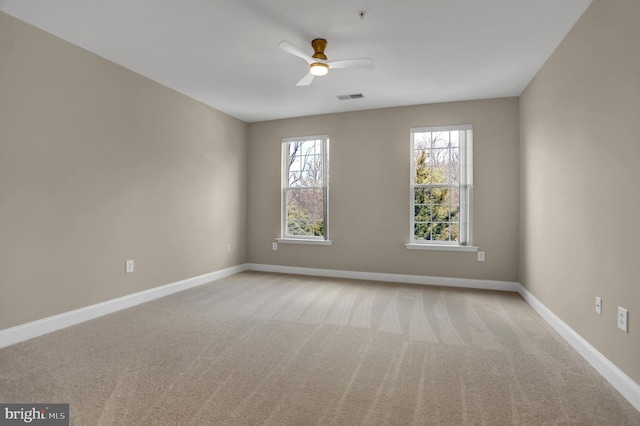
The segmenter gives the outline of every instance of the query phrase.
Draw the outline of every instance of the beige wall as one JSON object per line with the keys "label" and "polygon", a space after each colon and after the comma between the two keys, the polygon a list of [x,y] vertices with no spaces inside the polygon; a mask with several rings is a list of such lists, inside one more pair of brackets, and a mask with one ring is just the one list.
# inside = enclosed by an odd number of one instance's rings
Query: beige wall
{"label": "beige wall", "polygon": [[[12,326],[246,262],[246,124],[1,13],[0,15],[0,329]],[[135,259],[136,272],[124,275],[125,259]],[[232,243],[232,252],[226,252],[226,243]]]}
{"label": "beige wall", "polygon": [[[640,384],[640,287],[638,247],[640,228],[636,220],[640,206],[640,139],[638,128],[640,109],[640,3],[636,0],[595,0],[526,90],[520,101],[521,123],[521,235],[520,282],[558,316],[634,380]],[[629,309],[630,323],[628,335],[616,328],[617,305]],[[594,310],[595,296],[603,297],[603,313],[600,317]]]}
{"label": "beige wall", "polygon": [[[346,113],[255,123],[249,125],[249,261],[254,263],[344,270],[513,281],[517,280],[518,236],[518,102],[516,98],[498,99],[415,106]],[[475,253],[407,250],[404,245],[409,239],[409,207],[410,149],[409,132],[411,127],[471,123],[474,130],[474,243],[486,252],[486,262],[477,262]],[[331,246],[316,246],[280,244],[277,251],[272,251],[271,244],[280,234],[281,141],[283,137],[330,134],[330,210],[329,214]]]}

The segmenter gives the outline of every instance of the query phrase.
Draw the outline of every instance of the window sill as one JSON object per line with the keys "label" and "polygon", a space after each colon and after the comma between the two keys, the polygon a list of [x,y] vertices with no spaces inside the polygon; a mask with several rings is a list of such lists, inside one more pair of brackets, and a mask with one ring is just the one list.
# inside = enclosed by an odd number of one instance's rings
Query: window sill
{"label": "window sill", "polygon": [[299,244],[314,245],[318,245],[331,246],[333,241],[329,240],[311,239],[298,238],[300,239],[294,238],[276,238],[276,242],[280,243],[291,244]]}
{"label": "window sill", "polygon": [[469,252],[478,252],[478,246],[471,246],[449,245],[428,244],[422,243],[407,243],[405,245],[406,249],[415,250],[423,250],[446,251]]}

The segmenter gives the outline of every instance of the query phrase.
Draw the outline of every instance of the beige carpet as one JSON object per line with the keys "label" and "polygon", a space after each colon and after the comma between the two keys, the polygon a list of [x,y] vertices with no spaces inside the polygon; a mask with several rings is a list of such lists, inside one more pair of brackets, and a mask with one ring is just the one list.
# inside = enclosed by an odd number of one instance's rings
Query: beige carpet
{"label": "beige carpet", "polygon": [[323,425],[430,424],[453,425],[532,425],[553,424],[640,425],[640,414],[611,387],[516,294],[247,272],[0,350],[0,402],[70,403],[71,424],[84,425]]}

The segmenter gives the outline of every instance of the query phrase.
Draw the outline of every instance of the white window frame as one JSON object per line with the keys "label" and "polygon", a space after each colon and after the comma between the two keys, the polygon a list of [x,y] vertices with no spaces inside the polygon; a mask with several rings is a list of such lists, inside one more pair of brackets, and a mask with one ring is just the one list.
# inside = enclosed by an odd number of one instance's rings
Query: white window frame
{"label": "white window frame", "polygon": [[[458,125],[434,126],[411,128],[410,133],[410,226],[409,232],[410,241],[405,245],[407,249],[436,250],[463,251],[477,251],[478,247],[473,246],[472,241],[473,173],[473,131],[471,123]],[[415,187],[430,187],[423,184],[415,184],[415,149],[415,135],[419,133],[436,132],[445,132],[447,131],[464,131],[464,137],[460,138],[459,149],[459,181],[457,187],[459,191],[459,236],[458,241],[421,240],[415,239]]]}
{"label": "white window frame", "polygon": [[[277,242],[282,243],[308,244],[321,245],[331,245],[332,243],[329,239],[329,187],[328,183],[329,179],[329,135],[311,135],[313,136],[291,137],[283,138],[282,144],[281,187],[281,237],[276,239]],[[287,191],[289,188],[289,177],[287,147],[290,142],[303,142],[305,141],[321,141],[322,153],[322,183],[323,205],[323,236],[288,235],[288,227]],[[320,188],[318,187],[308,187],[311,188]]]}

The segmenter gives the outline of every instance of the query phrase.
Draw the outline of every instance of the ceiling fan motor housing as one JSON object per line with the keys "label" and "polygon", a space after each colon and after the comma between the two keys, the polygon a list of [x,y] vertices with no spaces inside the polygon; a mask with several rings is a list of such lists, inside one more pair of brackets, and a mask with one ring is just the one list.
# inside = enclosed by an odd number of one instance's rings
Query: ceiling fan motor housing
{"label": "ceiling fan motor housing", "polygon": [[327,60],[326,54],[325,56],[324,51],[327,45],[327,41],[325,39],[317,38],[312,41],[311,44],[314,50],[314,54],[311,56],[314,58],[327,61],[325,60]]}

